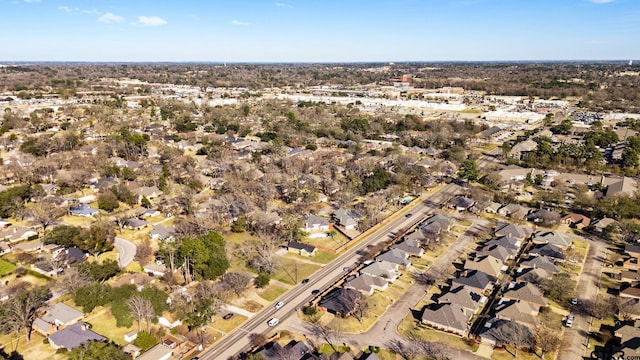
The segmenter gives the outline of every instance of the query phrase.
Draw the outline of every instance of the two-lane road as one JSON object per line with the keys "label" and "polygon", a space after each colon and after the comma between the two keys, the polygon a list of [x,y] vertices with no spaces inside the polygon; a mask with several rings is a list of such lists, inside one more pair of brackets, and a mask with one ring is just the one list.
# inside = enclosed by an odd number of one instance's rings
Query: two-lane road
{"label": "two-lane road", "polygon": [[411,209],[412,216],[408,217],[400,216],[387,224],[382,226],[355,246],[347,250],[331,263],[326,265],[311,276],[308,283],[298,285],[276,300],[286,303],[283,307],[277,310],[273,307],[265,308],[217,343],[208,351],[199,357],[206,360],[221,359],[227,359],[250,348],[250,341],[249,334],[254,333],[267,334],[272,328],[267,325],[267,321],[274,317],[283,320],[296,315],[296,311],[316,297],[310,293],[314,290],[324,291],[340,280],[347,273],[342,269],[347,266],[352,267],[358,265],[360,253],[368,247],[387,240],[400,230],[405,229],[415,224],[425,215],[432,212],[441,202],[453,196],[459,187],[449,183],[429,196],[422,196],[423,201]]}

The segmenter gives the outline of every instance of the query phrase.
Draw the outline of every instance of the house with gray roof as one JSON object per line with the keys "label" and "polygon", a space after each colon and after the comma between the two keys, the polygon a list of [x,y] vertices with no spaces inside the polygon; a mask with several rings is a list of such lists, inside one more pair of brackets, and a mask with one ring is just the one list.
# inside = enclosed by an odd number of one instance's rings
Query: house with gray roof
{"label": "house with gray roof", "polygon": [[341,208],[333,213],[333,217],[337,224],[348,230],[353,229],[358,225],[357,214],[352,210],[347,210]]}
{"label": "house with gray roof", "polygon": [[358,291],[353,289],[339,288],[334,288],[318,302],[318,306],[323,308],[333,314],[339,314],[343,316],[349,316],[356,310],[357,300],[361,298],[362,294]]}
{"label": "house with gray roof", "polygon": [[374,277],[378,277],[386,280],[392,283],[399,275],[398,270],[399,266],[398,264],[385,261],[376,261],[364,267],[359,271],[361,275],[366,274]]}
{"label": "house with gray roof", "polygon": [[511,283],[508,288],[503,294],[503,297],[507,299],[527,302],[535,306],[540,307],[546,306],[548,302],[539,288],[530,283],[526,282],[520,282],[516,283]]}
{"label": "house with gray roof", "polygon": [[129,229],[140,230],[149,225],[149,223],[145,220],[137,218],[132,218],[127,220],[126,219],[124,226]]}
{"label": "house with gray roof", "polygon": [[615,178],[615,177],[604,178],[603,184],[607,185],[605,196],[610,196],[621,195],[633,197],[637,194],[638,186],[637,182],[635,179],[628,177]]}
{"label": "house with gray roof", "polygon": [[403,251],[412,256],[420,257],[424,254],[424,250],[420,246],[420,242],[413,240],[409,239],[405,239],[391,246],[392,249],[398,249]]}
{"label": "house with gray roof", "polygon": [[522,206],[518,204],[508,204],[499,208],[497,212],[498,214],[509,218],[521,220],[528,214],[529,208]]}
{"label": "house with gray roof", "polygon": [[21,226],[14,226],[16,225],[0,230],[0,240],[5,240],[13,243],[29,239],[30,238],[35,237],[39,234],[33,228]]}
{"label": "house with gray roof", "polygon": [[454,333],[465,337],[469,329],[469,323],[471,315],[460,305],[453,303],[443,303],[441,304],[433,304],[424,308],[421,318],[422,323],[443,331]]}
{"label": "house with gray roof", "polygon": [[450,303],[459,305],[472,314],[476,313],[485,302],[487,299],[483,294],[465,286],[458,286],[442,294],[437,300],[438,304]]}
{"label": "house with gray roof", "polygon": [[527,238],[531,235],[531,231],[527,228],[523,227],[513,224],[499,224],[496,228],[494,233],[496,237],[507,236],[513,237],[518,239],[523,240]]}
{"label": "house with gray roof", "polygon": [[46,336],[55,332],[56,331],[65,327],[76,323],[84,317],[84,313],[64,303],[58,303],[47,308],[45,315],[34,320],[33,329]]}
{"label": "house with gray roof", "polygon": [[159,225],[155,225],[153,226],[153,230],[150,231],[150,237],[153,239],[157,239],[163,241],[171,241],[173,238],[175,234],[175,228],[172,226],[168,227],[160,224]]}
{"label": "house with gray roof", "polygon": [[289,252],[298,253],[296,254],[307,256],[313,256],[317,252],[317,248],[314,246],[304,243],[294,241],[290,241],[287,245],[287,248]]}
{"label": "house with gray roof", "polygon": [[456,196],[450,201],[449,206],[461,212],[462,211],[466,211],[470,209],[475,203],[475,201],[469,198],[462,196]]}
{"label": "house with gray roof", "polygon": [[554,259],[550,257],[546,256],[531,256],[525,260],[520,262],[520,268],[533,268],[542,269],[549,272],[553,274],[560,272],[560,269],[554,263]]}
{"label": "house with gray roof", "polygon": [[174,349],[161,343],[151,348],[143,353],[143,354],[136,358],[138,360],[166,360],[170,359],[173,354]]}
{"label": "house with gray roof", "polygon": [[499,246],[509,249],[515,250],[519,250],[521,246],[521,241],[515,237],[507,236],[502,236],[500,237],[494,238],[488,241],[484,245],[484,247]]}
{"label": "house with gray roof", "polygon": [[374,290],[383,291],[387,289],[389,283],[387,280],[380,277],[368,275],[369,274],[363,274],[345,282],[344,287],[348,289],[352,289],[360,291],[364,295],[369,296],[373,294]]}
{"label": "house with gray roof", "polygon": [[483,256],[491,256],[498,259],[503,262],[506,262],[507,260],[515,258],[517,251],[516,249],[507,248],[497,245],[493,245],[489,246],[484,246],[477,251],[476,256],[482,257]]}
{"label": "house with gray roof", "polygon": [[87,342],[94,341],[105,341],[108,339],[92,331],[87,323],[79,322],[68,326],[49,335],[48,338],[50,344],[57,349],[63,348],[69,350],[71,350]]}
{"label": "house with gray roof", "polygon": [[537,315],[539,310],[539,307],[524,301],[512,300],[505,298],[501,298],[497,305],[495,307],[495,316],[500,319],[513,321],[526,326],[536,326],[538,323]]}
{"label": "house with gray roof", "polygon": [[449,232],[453,224],[451,220],[450,220],[445,216],[438,214],[436,214],[424,221],[419,227],[422,231],[427,232],[436,232],[438,235],[442,232]]}
{"label": "house with gray roof", "polygon": [[551,210],[541,209],[532,213],[531,213],[526,216],[526,220],[532,222],[541,224],[544,226],[551,226],[559,224],[562,217],[559,213]]}
{"label": "house with gray roof", "polygon": [[497,278],[481,271],[475,270],[466,270],[461,273],[459,277],[452,279],[452,286],[461,285],[467,286],[473,289],[482,293],[491,289],[496,282]]}
{"label": "house with gray roof", "polygon": [[408,259],[409,254],[402,250],[393,248],[377,256],[376,259],[378,261],[386,261],[397,264],[402,268],[406,269],[411,266],[411,262]]}
{"label": "house with gray roof", "polygon": [[321,231],[329,231],[329,222],[327,219],[314,215],[307,215],[303,221],[304,225],[303,230],[308,232]]}
{"label": "house with gray roof", "polygon": [[552,244],[560,247],[564,249],[570,246],[572,242],[570,237],[564,234],[552,231],[538,231],[532,235],[532,240],[534,244]]}
{"label": "house with gray roof", "polygon": [[503,261],[491,255],[486,256],[478,257],[472,261],[469,260],[464,262],[464,270],[477,270],[485,273],[494,277],[497,277],[501,272],[504,266]]}
{"label": "house with gray roof", "polygon": [[72,206],[69,210],[71,215],[87,217],[92,217],[98,214],[100,212],[96,209],[92,208],[87,204],[81,204],[77,206]]}
{"label": "house with gray roof", "polygon": [[546,256],[558,259],[564,259],[563,249],[558,246],[551,244],[543,244],[541,245],[535,245],[529,252],[530,255],[542,256]]}
{"label": "house with gray roof", "polygon": [[492,202],[483,209],[483,210],[488,213],[496,214],[498,211],[503,205],[497,202]]}

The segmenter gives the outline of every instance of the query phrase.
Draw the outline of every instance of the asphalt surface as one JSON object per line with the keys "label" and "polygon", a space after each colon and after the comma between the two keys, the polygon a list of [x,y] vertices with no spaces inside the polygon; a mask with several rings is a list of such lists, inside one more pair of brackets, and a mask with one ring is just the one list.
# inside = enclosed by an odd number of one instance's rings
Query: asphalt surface
{"label": "asphalt surface", "polygon": [[[307,304],[317,296],[310,293],[314,290],[325,291],[347,274],[342,268],[347,266],[352,267],[360,263],[359,254],[369,246],[391,239],[396,233],[413,225],[436,208],[443,201],[448,199],[455,194],[459,187],[452,184],[448,184],[432,194],[422,197],[422,202],[413,207],[409,212],[414,215],[408,217],[400,216],[385,225],[383,225],[364,239],[358,244],[347,250],[332,262],[326,265],[311,276],[307,284],[299,284],[273,302],[282,301],[286,304],[277,310],[272,306],[264,309],[249,319],[240,327],[230,333],[199,357],[204,360],[227,359],[250,348],[250,334],[255,333],[264,334],[268,337],[282,324],[290,318],[295,317],[298,309]],[[273,317],[280,319],[280,325],[273,327],[269,327],[266,322]]]}
{"label": "asphalt surface", "polygon": [[122,238],[116,237],[114,241],[114,245],[118,250],[118,263],[121,268],[124,268],[132,262],[136,253],[137,248],[135,244],[127,240]]}

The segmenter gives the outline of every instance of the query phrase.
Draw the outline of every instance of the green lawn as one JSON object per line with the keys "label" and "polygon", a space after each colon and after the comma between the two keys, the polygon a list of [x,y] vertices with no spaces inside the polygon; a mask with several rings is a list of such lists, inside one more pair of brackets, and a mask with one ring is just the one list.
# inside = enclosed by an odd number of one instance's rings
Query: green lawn
{"label": "green lawn", "polygon": [[247,318],[247,317],[237,314],[236,313],[233,317],[227,320],[220,318],[222,317],[215,316],[214,321],[210,326],[218,330],[228,333],[242,324]]}
{"label": "green lawn", "polygon": [[347,318],[343,318],[335,317],[330,323],[338,328],[343,332],[348,333],[360,333],[370,328],[386,310],[392,303],[390,299],[386,299],[388,294],[375,291],[373,295],[366,297],[369,304],[369,309],[360,323],[355,315]]}
{"label": "green lawn", "polygon": [[12,272],[16,267],[15,265],[11,263],[4,260],[0,259],[0,276],[3,276]]}
{"label": "green lawn", "polygon": [[281,266],[278,272],[273,275],[272,279],[283,282],[288,284],[295,285],[296,275],[296,268],[297,270],[297,281],[299,282],[303,279],[308,277],[315,272],[321,268],[319,265],[315,265],[306,263],[302,263],[298,262],[293,258],[283,257]]}
{"label": "green lawn", "polygon": [[[87,318],[87,322],[90,323],[93,331],[108,338],[119,345],[126,345],[127,343],[124,339],[125,334],[132,330],[137,330],[137,322],[134,321],[133,326],[128,328],[116,326],[116,321],[111,313],[110,308],[101,308],[98,310],[94,310],[91,315]],[[146,323],[143,321],[142,329],[146,329]]]}
{"label": "green lawn", "polygon": [[288,289],[285,288],[277,285],[272,284],[265,288],[265,289],[257,291],[258,295],[265,299],[269,301],[273,301],[286,292]]}

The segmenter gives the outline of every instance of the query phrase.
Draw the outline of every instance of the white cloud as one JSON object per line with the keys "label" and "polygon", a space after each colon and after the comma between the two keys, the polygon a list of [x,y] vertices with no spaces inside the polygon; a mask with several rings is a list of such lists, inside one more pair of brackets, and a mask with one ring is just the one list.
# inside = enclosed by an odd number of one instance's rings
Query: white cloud
{"label": "white cloud", "polygon": [[588,0],[592,3],[597,4],[603,4],[610,3],[616,0]]}
{"label": "white cloud", "polygon": [[278,3],[275,3],[276,7],[280,7],[293,8],[293,6],[289,4],[280,2],[276,2]]}
{"label": "white cloud", "polygon": [[142,25],[149,26],[159,26],[167,24],[167,21],[160,17],[156,16],[139,16],[138,19],[138,23]]}
{"label": "white cloud", "polygon": [[231,21],[232,24],[238,26],[247,26],[251,24],[247,22],[243,22],[238,20],[235,20],[235,19]]}
{"label": "white cloud", "polygon": [[22,0],[26,3],[34,3],[41,2],[41,0]]}
{"label": "white cloud", "polygon": [[98,22],[107,23],[117,22],[121,22],[125,19],[122,16],[116,15],[112,13],[106,13],[104,14],[98,18]]}
{"label": "white cloud", "polygon": [[65,12],[69,12],[67,13],[73,12],[73,9],[67,6],[59,6],[59,9]]}

